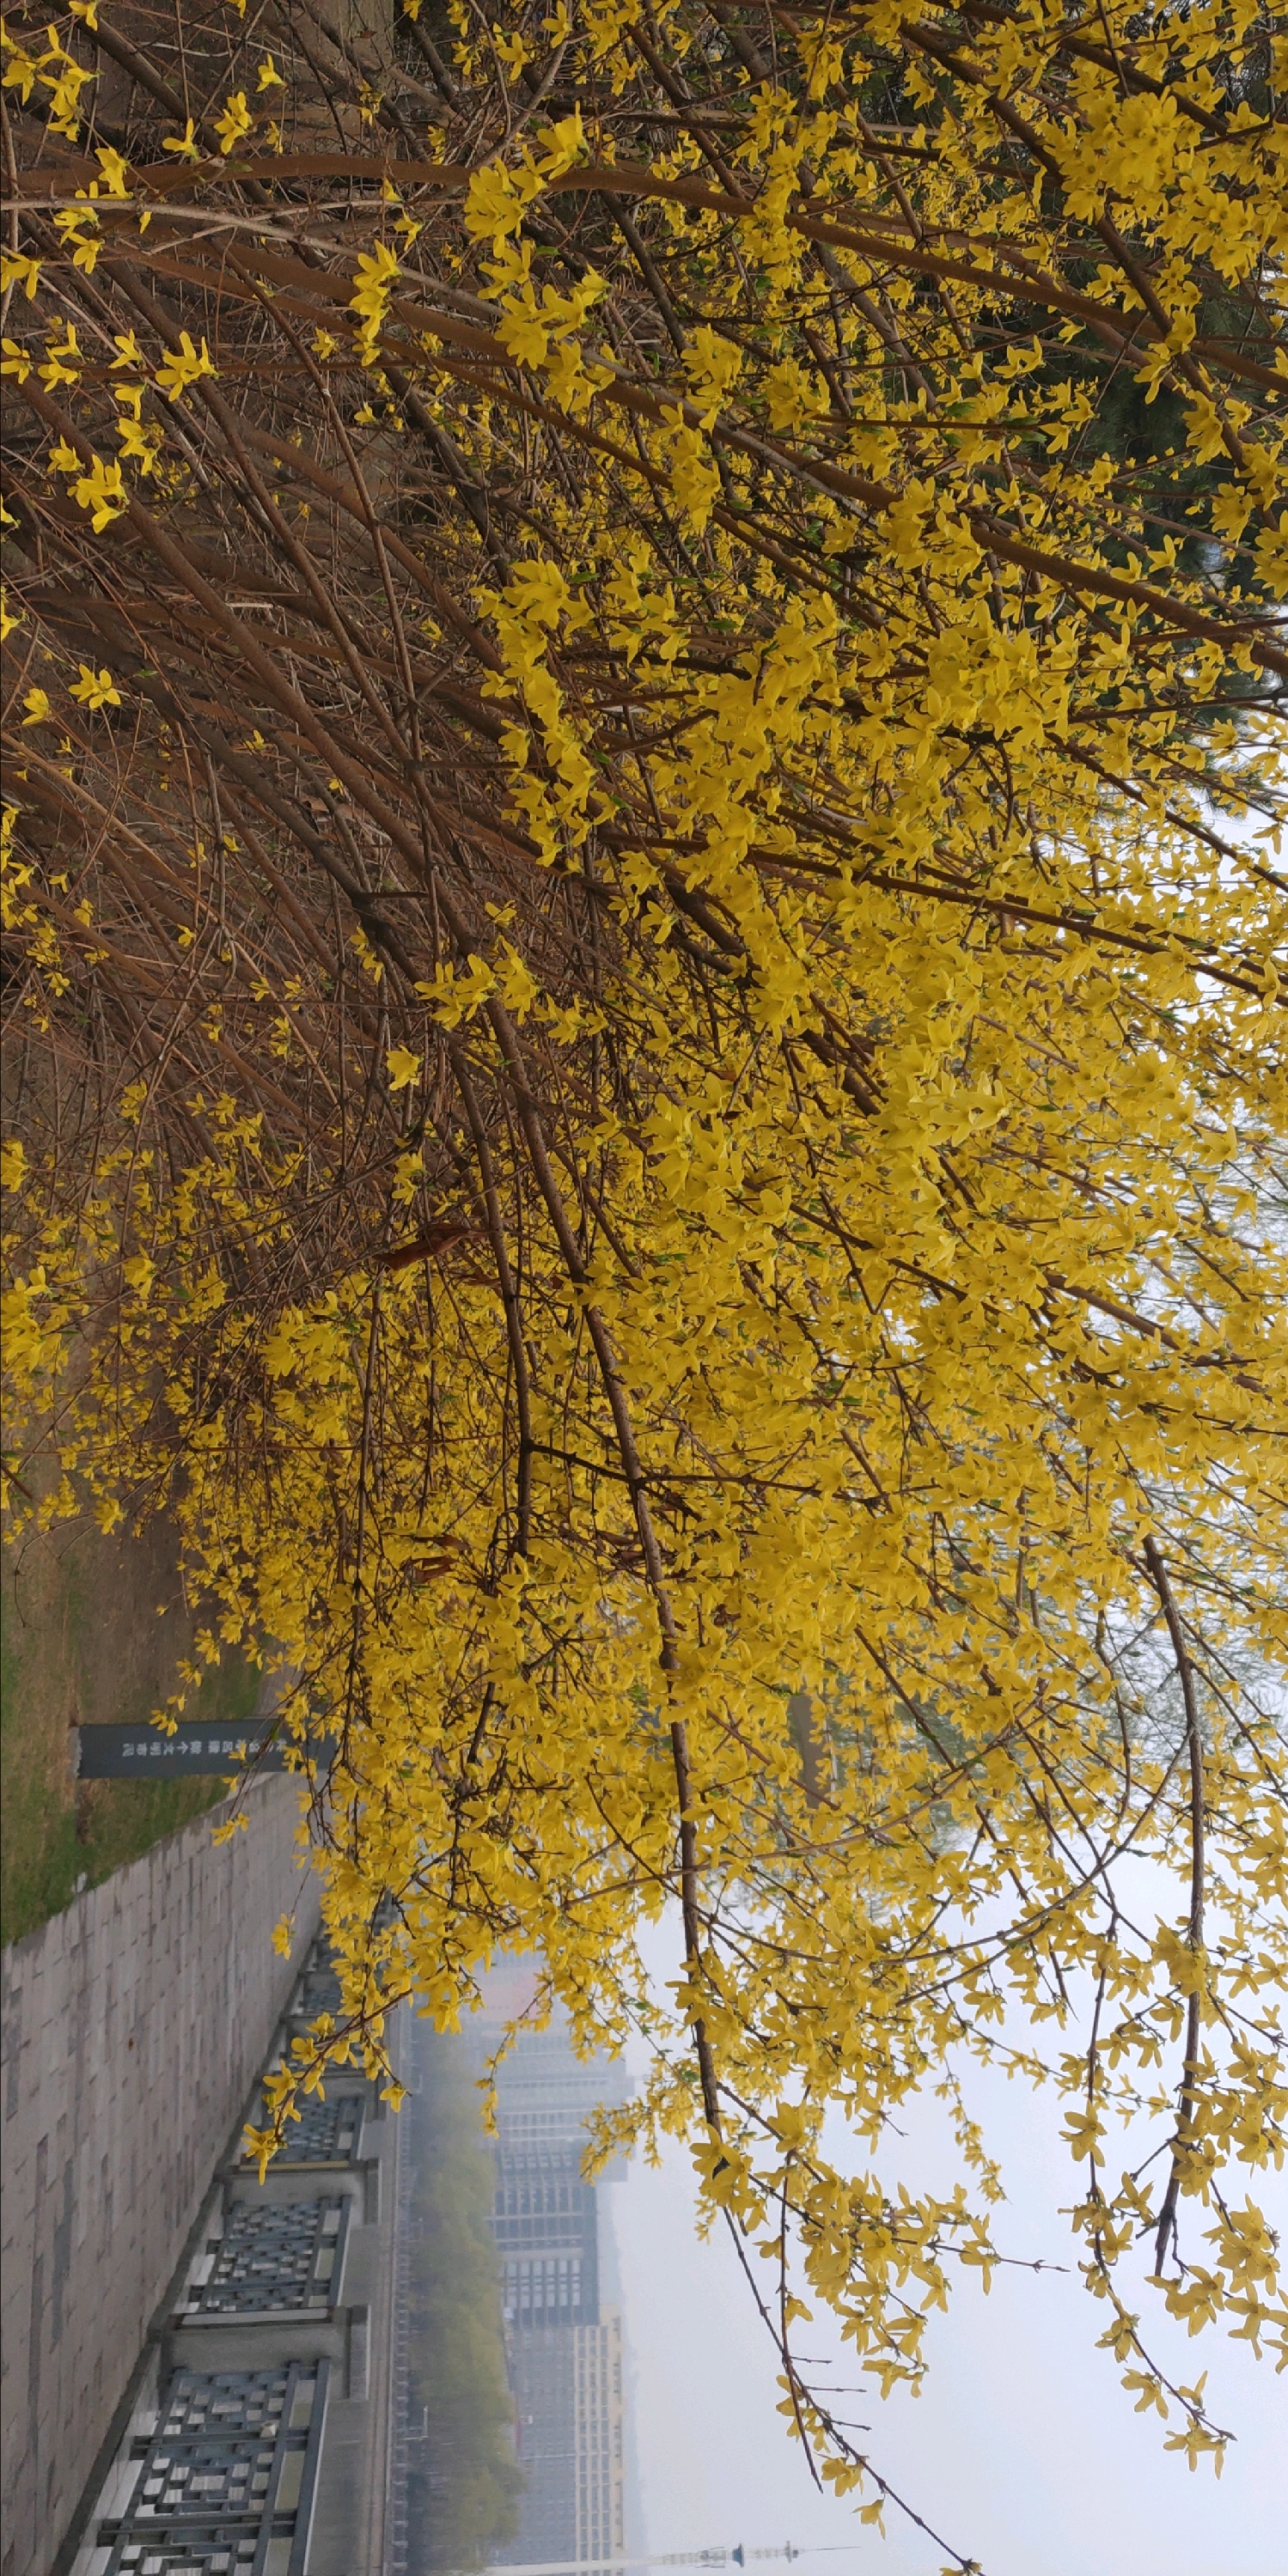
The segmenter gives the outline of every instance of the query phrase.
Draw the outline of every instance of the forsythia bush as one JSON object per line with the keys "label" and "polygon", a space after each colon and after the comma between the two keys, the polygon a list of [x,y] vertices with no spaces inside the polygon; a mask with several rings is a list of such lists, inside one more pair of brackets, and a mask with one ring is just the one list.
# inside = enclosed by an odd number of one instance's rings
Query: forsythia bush
{"label": "forsythia bush", "polygon": [[[497,9],[422,0],[363,38],[319,5],[74,4],[68,18],[20,9],[4,37],[17,222],[4,258],[7,409],[6,1229],[9,1512],[176,1513],[210,1628],[280,1660],[345,1973],[345,2008],[280,2078],[277,2118],[336,2055],[381,2067],[383,2013],[413,1988],[447,2025],[498,1946],[534,1947],[585,2037],[649,2037],[653,2079],[609,2132],[689,2136],[704,2198],[762,2255],[790,2427],[874,2519],[891,2491],[795,2353],[794,2322],[822,2302],[883,2390],[922,2373],[924,2322],[958,2268],[996,2263],[998,2176],[967,2101],[973,2060],[1045,2089],[1073,2157],[1074,2226],[1101,2341],[1192,2463],[1227,2435],[1169,2359],[1169,2318],[1263,2342],[1281,2326],[1275,2236],[1247,2191],[1283,2151],[1276,1994],[1285,1974],[1282,1671],[1288,1586],[1282,1140],[1285,473],[1285,40],[1250,0],[1080,13],[1060,0],[815,6],[590,0]],[[932,2083],[954,2112],[961,2181],[941,2197],[890,2184],[901,2105]],[[637,1942],[672,1907],[678,1948],[666,2011],[646,1989]]]}

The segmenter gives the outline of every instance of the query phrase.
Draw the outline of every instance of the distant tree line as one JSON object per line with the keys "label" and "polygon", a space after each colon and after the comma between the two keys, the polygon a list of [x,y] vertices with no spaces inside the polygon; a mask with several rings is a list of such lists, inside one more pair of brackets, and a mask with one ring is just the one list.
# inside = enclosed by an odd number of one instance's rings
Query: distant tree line
{"label": "distant tree line", "polygon": [[409,2148],[419,2167],[411,2205],[410,2416],[414,2427],[424,2414],[427,2438],[417,2444],[407,2495],[414,2575],[484,2566],[490,2551],[515,2535],[523,2480],[511,2439],[512,2404],[506,2377],[497,2256],[487,2224],[494,2186],[491,2161],[481,2138],[464,2061],[451,2041],[433,2037],[426,2047],[423,2092],[405,2105],[412,2124]]}

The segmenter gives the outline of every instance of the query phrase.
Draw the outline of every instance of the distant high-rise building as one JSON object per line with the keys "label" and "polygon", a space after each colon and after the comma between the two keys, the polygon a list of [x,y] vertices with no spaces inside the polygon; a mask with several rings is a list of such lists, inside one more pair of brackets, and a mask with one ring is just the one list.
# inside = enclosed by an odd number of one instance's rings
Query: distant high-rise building
{"label": "distant high-rise building", "polygon": [[576,2145],[510,2146],[501,2141],[496,2154],[497,2186],[492,2225],[502,2264],[502,2296],[506,2321],[525,2328],[594,2322],[598,2312],[598,2253],[595,2191],[580,2178],[580,2152]]}
{"label": "distant high-rise building", "polygon": [[[593,2560],[625,2550],[625,2489],[622,2324],[616,2309],[601,2309],[597,2197],[579,2171],[589,2121],[597,2105],[624,2098],[619,2070],[607,2059],[584,2061],[574,2056],[565,2024],[521,2036],[502,2062],[497,2079],[496,2188],[491,2225],[501,2260],[507,2355],[515,2406],[516,2447],[526,2480],[517,2535],[493,2560],[499,2566],[546,2560]],[[513,1976],[475,2031],[488,2050],[500,2040],[500,2024],[522,2010],[528,1998]]]}

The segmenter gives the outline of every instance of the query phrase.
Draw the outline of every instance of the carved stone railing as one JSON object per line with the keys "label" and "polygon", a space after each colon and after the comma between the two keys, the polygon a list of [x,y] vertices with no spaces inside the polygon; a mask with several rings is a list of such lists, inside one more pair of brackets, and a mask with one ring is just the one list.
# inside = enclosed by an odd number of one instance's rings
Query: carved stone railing
{"label": "carved stone railing", "polygon": [[[346,2576],[384,2549],[392,2322],[394,2188],[380,2183],[394,2143],[372,2085],[340,2070],[304,2102],[284,2148],[262,2177],[237,2138],[209,2193],[137,2374],[130,2417],[99,2473],[61,2576],[272,2576]],[[262,2121],[264,2079],[311,2016],[334,2007],[336,1984],[325,1937],[313,1943],[247,2111],[250,2121]]]}

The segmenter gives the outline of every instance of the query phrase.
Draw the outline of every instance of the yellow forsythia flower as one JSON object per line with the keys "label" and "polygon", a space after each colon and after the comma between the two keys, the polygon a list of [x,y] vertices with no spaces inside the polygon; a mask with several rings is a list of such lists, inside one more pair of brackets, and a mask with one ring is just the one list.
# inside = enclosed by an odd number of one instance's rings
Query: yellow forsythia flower
{"label": "yellow forsythia flower", "polygon": [[115,687],[111,671],[104,666],[96,674],[91,667],[80,664],[80,680],[71,687],[70,695],[96,713],[106,705],[119,706],[121,702],[120,691]]}
{"label": "yellow forsythia flower", "polygon": [[253,122],[244,92],[229,94],[223,115],[214,121],[214,131],[219,136],[221,153],[227,155],[251,128]]}
{"label": "yellow forsythia flower", "polygon": [[79,506],[92,512],[92,525],[95,533],[99,533],[128,506],[120,465],[114,462],[107,464],[95,456],[91,472],[81,477],[76,486],[75,497]]}
{"label": "yellow forsythia flower", "polygon": [[206,376],[215,376],[217,372],[211,359],[206,341],[203,336],[199,353],[194,347],[190,334],[186,330],[181,333],[179,351],[170,356],[157,371],[154,381],[171,402],[176,402],[191,384]]}
{"label": "yellow forsythia flower", "polygon": [[22,283],[27,300],[34,300],[41,271],[41,261],[16,253],[0,252],[0,291],[5,291],[15,284]]}

